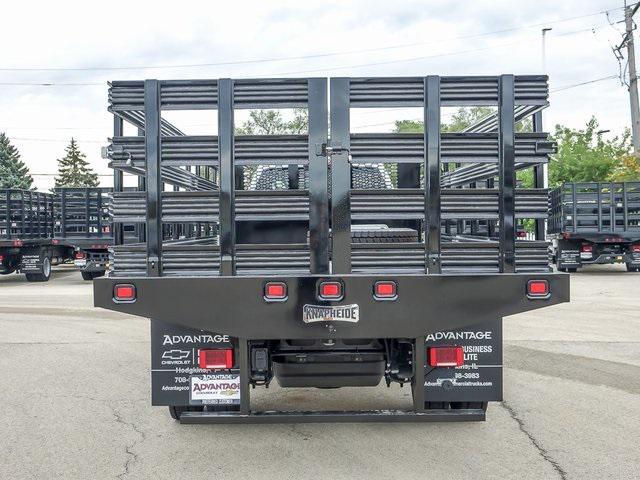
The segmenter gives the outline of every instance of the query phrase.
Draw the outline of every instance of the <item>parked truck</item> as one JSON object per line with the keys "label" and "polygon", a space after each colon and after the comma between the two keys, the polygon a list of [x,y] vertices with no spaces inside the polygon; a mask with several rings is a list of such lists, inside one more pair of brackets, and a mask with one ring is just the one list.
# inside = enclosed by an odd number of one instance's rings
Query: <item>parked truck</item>
{"label": "parked truck", "polygon": [[113,242],[113,237],[108,212],[109,195],[111,188],[92,187],[82,188],[61,187],[55,189],[54,204],[55,217],[54,236],[58,243],[69,246],[73,251],[73,263],[80,270],[83,280],[91,280],[100,276],[104,275],[109,256],[108,249]]}
{"label": "parked truck", "polygon": [[596,264],[625,264],[628,272],[640,272],[640,182],[579,182],[564,184],[550,192],[550,211],[548,229],[553,242],[553,258],[558,270],[574,272],[584,266]]}
{"label": "parked truck", "polygon": [[50,279],[52,265],[69,261],[73,255],[73,248],[60,242],[53,237],[54,225],[54,195],[27,190],[3,189],[0,193],[0,274],[6,275],[16,272],[24,273],[27,280],[31,282],[44,282]]}
{"label": "parked truck", "polygon": [[[46,281],[50,279],[52,265],[73,262],[80,271],[83,279],[88,280],[104,275],[109,257],[108,249],[113,242],[108,211],[110,188],[91,187],[87,188],[55,188],[53,193],[43,193],[26,190],[0,190],[0,274],[9,274],[17,271],[25,274],[28,281]],[[129,242],[136,233],[132,225],[126,225],[124,238]]]}
{"label": "parked truck", "polygon": [[[168,407],[172,417],[183,423],[435,421],[484,420],[488,402],[502,400],[502,317],[569,301],[569,275],[551,272],[544,226],[548,211],[547,190],[542,187],[542,169],[554,147],[541,128],[541,112],[548,104],[548,77],[503,75],[480,77],[321,78],[114,81],[109,86],[109,110],[114,116],[114,134],[105,150],[116,176],[111,216],[116,236],[124,223],[147,225],[144,240],[127,246],[116,240],[107,277],[94,280],[95,306],[151,319],[151,404]],[[274,380],[283,388],[313,387],[330,388],[401,384],[411,389],[412,407],[405,410],[307,411],[259,411],[251,405],[251,387],[268,387]],[[308,132],[297,135],[236,135],[233,116],[241,109],[286,109],[307,108]],[[420,107],[425,121],[425,133],[352,133],[350,109]],[[491,106],[494,113],[463,132],[441,133],[441,109],[469,105]],[[189,135],[166,120],[168,110],[217,110],[217,128],[208,135]],[[516,240],[516,226],[523,218],[536,221],[536,240]],[[516,170],[533,169],[535,189],[516,189]],[[123,192],[122,173],[138,174],[145,191]],[[533,116],[534,132],[516,133],[515,123]],[[170,239],[162,232],[174,222],[182,222],[182,234]],[[123,135],[124,121],[137,128],[138,136]]]}

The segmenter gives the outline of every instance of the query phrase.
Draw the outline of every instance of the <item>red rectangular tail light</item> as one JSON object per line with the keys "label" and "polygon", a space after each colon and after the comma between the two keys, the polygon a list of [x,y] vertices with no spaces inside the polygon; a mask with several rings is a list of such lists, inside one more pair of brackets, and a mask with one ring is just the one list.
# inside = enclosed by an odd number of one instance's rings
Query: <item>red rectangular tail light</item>
{"label": "red rectangular tail light", "polygon": [[0,255],[0,262],[1,264],[4,260],[4,256],[2,255]]}
{"label": "red rectangular tail light", "polygon": [[529,280],[527,283],[527,296],[530,298],[545,298],[550,295],[550,291],[549,284],[547,280]]}
{"label": "red rectangular tail light", "polygon": [[395,282],[391,281],[379,281],[374,284],[374,297],[378,300],[391,300],[397,298],[397,286]]}
{"label": "red rectangular tail light", "polygon": [[198,363],[200,368],[205,369],[229,369],[233,367],[233,349],[198,349]]}
{"label": "red rectangular tail light", "polygon": [[428,349],[428,361],[430,366],[435,367],[456,367],[464,365],[464,351],[462,346],[454,346],[452,347],[432,347]]}
{"label": "red rectangular tail light", "polygon": [[633,245],[632,248],[632,252],[635,253],[640,253],[640,245]]}
{"label": "red rectangular tail light", "polygon": [[85,253],[81,251],[76,251],[74,255],[75,259],[84,259],[86,258],[86,254]]}
{"label": "red rectangular tail light", "polygon": [[283,282],[269,282],[265,284],[264,293],[264,299],[272,301],[285,300],[287,297],[287,285]]}
{"label": "red rectangular tail light", "polygon": [[318,294],[320,299],[329,300],[338,300],[343,297],[342,286],[341,282],[332,281],[320,282]]}
{"label": "red rectangular tail light", "polygon": [[12,245],[15,247],[19,247],[23,246],[23,241],[21,240],[13,240]]}
{"label": "red rectangular tail light", "polygon": [[134,285],[130,284],[116,284],[114,287],[114,293],[113,297],[115,301],[120,302],[131,302],[135,301],[136,297],[136,289]]}
{"label": "red rectangular tail light", "polygon": [[581,252],[590,253],[593,251],[593,246],[588,244],[582,244],[581,247]]}

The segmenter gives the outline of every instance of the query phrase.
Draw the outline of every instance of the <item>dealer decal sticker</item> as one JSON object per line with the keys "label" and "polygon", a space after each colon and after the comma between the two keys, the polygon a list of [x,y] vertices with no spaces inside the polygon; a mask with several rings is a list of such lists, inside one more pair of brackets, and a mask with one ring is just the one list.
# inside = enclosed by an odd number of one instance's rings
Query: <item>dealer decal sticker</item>
{"label": "dealer decal sticker", "polygon": [[240,403],[240,374],[211,374],[209,375],[194,375],[190,376],[190,404],[213,405],[235,405]]}

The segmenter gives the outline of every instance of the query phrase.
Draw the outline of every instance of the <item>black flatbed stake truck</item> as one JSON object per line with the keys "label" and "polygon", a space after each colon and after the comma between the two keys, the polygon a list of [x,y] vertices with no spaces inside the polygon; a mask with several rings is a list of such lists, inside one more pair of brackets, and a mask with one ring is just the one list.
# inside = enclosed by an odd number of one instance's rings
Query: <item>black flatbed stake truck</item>
{"label": "black flatbed stake truck", "polygon": [[[94,305],[151,319],[152,404],[169,407],[171,415],[183,423],[437,421],[484,420],[488,401],[502,400],[502,317],[569,301],[569,277],[551,271],[543,225],[548,215],[548,192],[542,188],[542,167],[554,147],[541,130],[541,110],[548,105],[548,77],[503,75],[480,77],[333,78],[143,81],[111,82],[109,89],[109,109],[114,115],[114,135],[106,151],[115,176],[112,211],[115,239],[108,277],[94,280]],[[382,381],[411,385],[413,408],[405,411],[257,411],[251,406],[250,387],[267,386],[274,378],[283,387],[377,386]],[[308,133],[299,135],[235,135],[233,114],[240,109],[285,109],[307,108],[309,117]],[[426,126],[424,134],[351,133],[350,109],[422,107]],[[495,113],[461,133],[440,132],[441,108],[481,104],[495,107]],[[188,135],[162,117],[164,111],[217,109],[217,131],[209,135]],[[122,223],[147,224],[144,241],[124,246],[119,240]],[[524,219],[535,219],[537,240],[516,240],[516,223]],[[516,190],[515,171],[532,167],[537,188]],[[138,174],[144,192],[122,192],[123,172]],[[515,123],[532,115],[535,132],[515,133]],[[138,136],[123,136],[124,120],[138,128]],[[169,224],[181,224],[170,239],[165,234]]]}
{"label": "black flatbed stake truck", "polygon": [[0,274],[9,274],[17,271],[25,274],[28,281],[49,281],[51,274],[51,266],[73,261],[85,281],[104,275],[109,257],[108,248],[113,244],[113,239],[108,212],[108,196],[111,189],[98,187],[82,188],[55,188],[54,194],[23,190],[0,190]]}
{"label": "black flatbed stake truck", "polygon": [[640,182],[582,182],[578,183],[566,183],[550,192],[551,204],[548,227],[550,236],[553,240],[554,259],[558,270],[574,272],[579,268],[594,264],[624,264],[629,272],[640,272]]}
{"label": "black flatbed stake truck", "polygon": [[18,271],[25,274],[27,280],[31,282],[39,282],[48,281],[50,277],[52,264],[62,263],[72,258],[73,252],[72,248],[61,243],[53,237],[54,221],[54,198],[52,194],[36,192],[27,190],[4,189],[0,191],[0,274],[10,274]]}
{"label": "black flatbed stake truck", "polygon": [[80,188],[68,187],[55,188],[55,223],[54,236],[58,243],[67,245],[73,249],[73,259],[75,266],[79,269],[84,280],[91,280],[100,276],[104,275],[109,257],[108,249],[113,243],[113,237],[108,212],[108,204],[111,188],[91,187]]}

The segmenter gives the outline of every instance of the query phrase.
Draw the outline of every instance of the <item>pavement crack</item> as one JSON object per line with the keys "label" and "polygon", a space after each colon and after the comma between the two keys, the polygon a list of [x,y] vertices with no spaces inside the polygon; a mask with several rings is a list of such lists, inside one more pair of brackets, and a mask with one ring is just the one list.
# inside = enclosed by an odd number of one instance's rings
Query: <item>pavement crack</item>
{"label": "pavement crack", "polygon": [[303,442],[308,440],[313,436],[309,433],[305,432],[299,428],[300,427],[296,424],[292,424],[291,427],[290,431],[294,434],[301,438],[302,438]]}
{"label": "pavement crack", "polygon": [[116,478],[122,480],[130,473],[130,469],[133,464],[136,463],[139,457],[135,452],[134,448],[146,440],[146,433],[135,424],[137,423],[125,421],[121,414],[116,409],[112,409],[112,413],[117,423],[130,427],[140,438],[126,445],[125,446],[125,451],[127,455],[127,458],[123,467],[123,472],[117,475]]}
{"label": "pavement crack", "polygon": [[528,431],[522,419],[518,417],[517,413],[506,401],[502,401],[501,404],[504,409],[508,412],[510,416],[518,425],[520,431],[525,434],[531,443],[536,449],[541,457],[552,466],[559,476],[561,480],[566,480],[568,479],[566,471],[553,459],[547,450],[543,448],[539,440],[534,437],[532,433]]}

